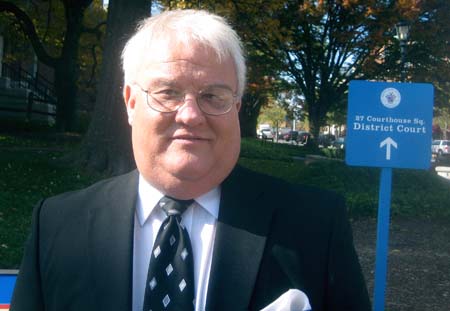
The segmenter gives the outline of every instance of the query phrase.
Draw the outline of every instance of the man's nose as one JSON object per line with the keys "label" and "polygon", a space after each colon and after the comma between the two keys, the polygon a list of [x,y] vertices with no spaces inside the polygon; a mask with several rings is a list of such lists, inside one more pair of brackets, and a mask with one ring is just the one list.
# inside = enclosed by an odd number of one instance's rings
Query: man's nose
{"label": "man's nose", "polygon": [[186,94],[183,105],[178,109],[176,116],[176,121],[181,122],[185,124],[190,126],[194,126],[200,124],[205,121],[205,116],[199,106],[198,101],[195,95],[191,94]]}

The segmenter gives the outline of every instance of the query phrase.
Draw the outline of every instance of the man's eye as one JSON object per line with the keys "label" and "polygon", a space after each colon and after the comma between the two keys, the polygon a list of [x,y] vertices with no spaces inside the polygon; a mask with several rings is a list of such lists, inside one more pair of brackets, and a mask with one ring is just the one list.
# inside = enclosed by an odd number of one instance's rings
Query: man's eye
{"label": "man's eye", "polygon": [[210,101],[214,101],[219,100],[221,99],[220,95],[212,93],[204,93],[201,95],[202,99]]}
{"label": "man's eye", "polygon": [[168,99],[179,98],[181,93],[179,91],[172,89],[161,89],[163,90],[159,90],[153,93],[153,95],[159,98],[166,99]]}

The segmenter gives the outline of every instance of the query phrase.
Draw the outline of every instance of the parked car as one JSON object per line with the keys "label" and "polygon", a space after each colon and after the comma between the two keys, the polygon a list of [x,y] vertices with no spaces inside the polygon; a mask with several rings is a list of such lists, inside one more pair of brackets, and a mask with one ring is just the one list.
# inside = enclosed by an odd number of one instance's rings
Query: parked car
{"label": "parked car", "polygon": [[283,139],[287,141],[297,141],[298,133],[298,131],[291,130],[283,136]]}
{"label": "parked car", "polygon": [[309,139],[310,139],[311,135],[309,132],[303,131],[299,131],[296,139],[297,143],[302,144],[307,144]]}
{"label": "parked car", "polygon": [[265,140],[269,140],[273,141],[274,137],[274,136],[271,130],[269,129],[265,129],[261,130],[261,138]]}
{"label": "parked car", "polygon": [[339,137],[332,143],[332,147],[338,149],[344,149],[345,147],[345,137]]}
{"label": "parked car", "polygon": [[336,137],[332,134],[320,134],[317,141],[318,145],[323,147],[325,148],[331,146],[332,146],[332,144],[336,139]]}
{"label": "parked car", "polygon": [[284,136],[290,132],[292,130],[289,128],[279,128],[278,131],[278,138],[280,139],[284,139]]}
{"label": "parked car", "polygon": [[258,126],[257,133],[257,137],[259,138],[263,138],[262,135],[262,131],[264,130],[268,130],[272,131],[272,129],[270,125],[268,124],[261,124]]}
{"label": "parked car", "polygon": [[450,140],[434,140],[432,143],[432,150],[431,150],[433,154],[437,154],[440,157],[444,155],[449,155],[450,153]]}

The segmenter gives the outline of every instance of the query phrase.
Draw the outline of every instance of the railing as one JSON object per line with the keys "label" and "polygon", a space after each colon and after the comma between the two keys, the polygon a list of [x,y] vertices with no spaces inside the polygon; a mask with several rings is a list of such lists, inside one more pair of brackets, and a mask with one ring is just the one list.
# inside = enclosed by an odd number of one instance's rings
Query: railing
{"label": "railing", "polygon": [[10,78],[11,82],[11,88],[20,88],[27,89],[33,92],[35,98],[47,103],[52,104],[56,103],[56,98],[55,91],[53,83],[52,83],[40,75],[36,77],[22,68],[17,68],[7,63],[2,63],[2,77]]}
{"label": "railing", "polygon": [[53,84],[40,75],[36,78],[31,74],[21,68],[15,68],[9,64],[2,63],[2,79],[3,87],[0,87],[0,117],[3,119],[18,119],[30,121],[39,121],[51,124],[55,123],[56,109],[56,98]]}

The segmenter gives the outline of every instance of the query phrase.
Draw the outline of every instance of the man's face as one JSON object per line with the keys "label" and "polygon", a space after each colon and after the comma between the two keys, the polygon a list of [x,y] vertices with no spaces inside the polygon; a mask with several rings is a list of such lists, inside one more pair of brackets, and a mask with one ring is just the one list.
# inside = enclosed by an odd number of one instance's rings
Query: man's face
{"label": "man's face", "polygon": [[[207,115],[200,110],[196,100],[198,92],[213,84],[229,88],[236,94],[237,88],[237,81],[234,63],[230,57],[219,63],[215,54],[208,48],[194,43],[189,46],[178,44],[170,44],[155,51],[148,51],[151,61],[144,62],[135,82],[140,85],[125,85],[124,95],[132,132],[133,151],[138,169],[145,179],[162,192],[183,199],[189,199],[205,193],[222,182],[236,164],[240,148],[240,133],[238,115],[240,102],[234,103],[229,113],[217,116]],[[185,103],[176,112],[164,113],[155,111],[147,105],[146,94],[139,87],[149,91],[162,85],[187,92]]]}

